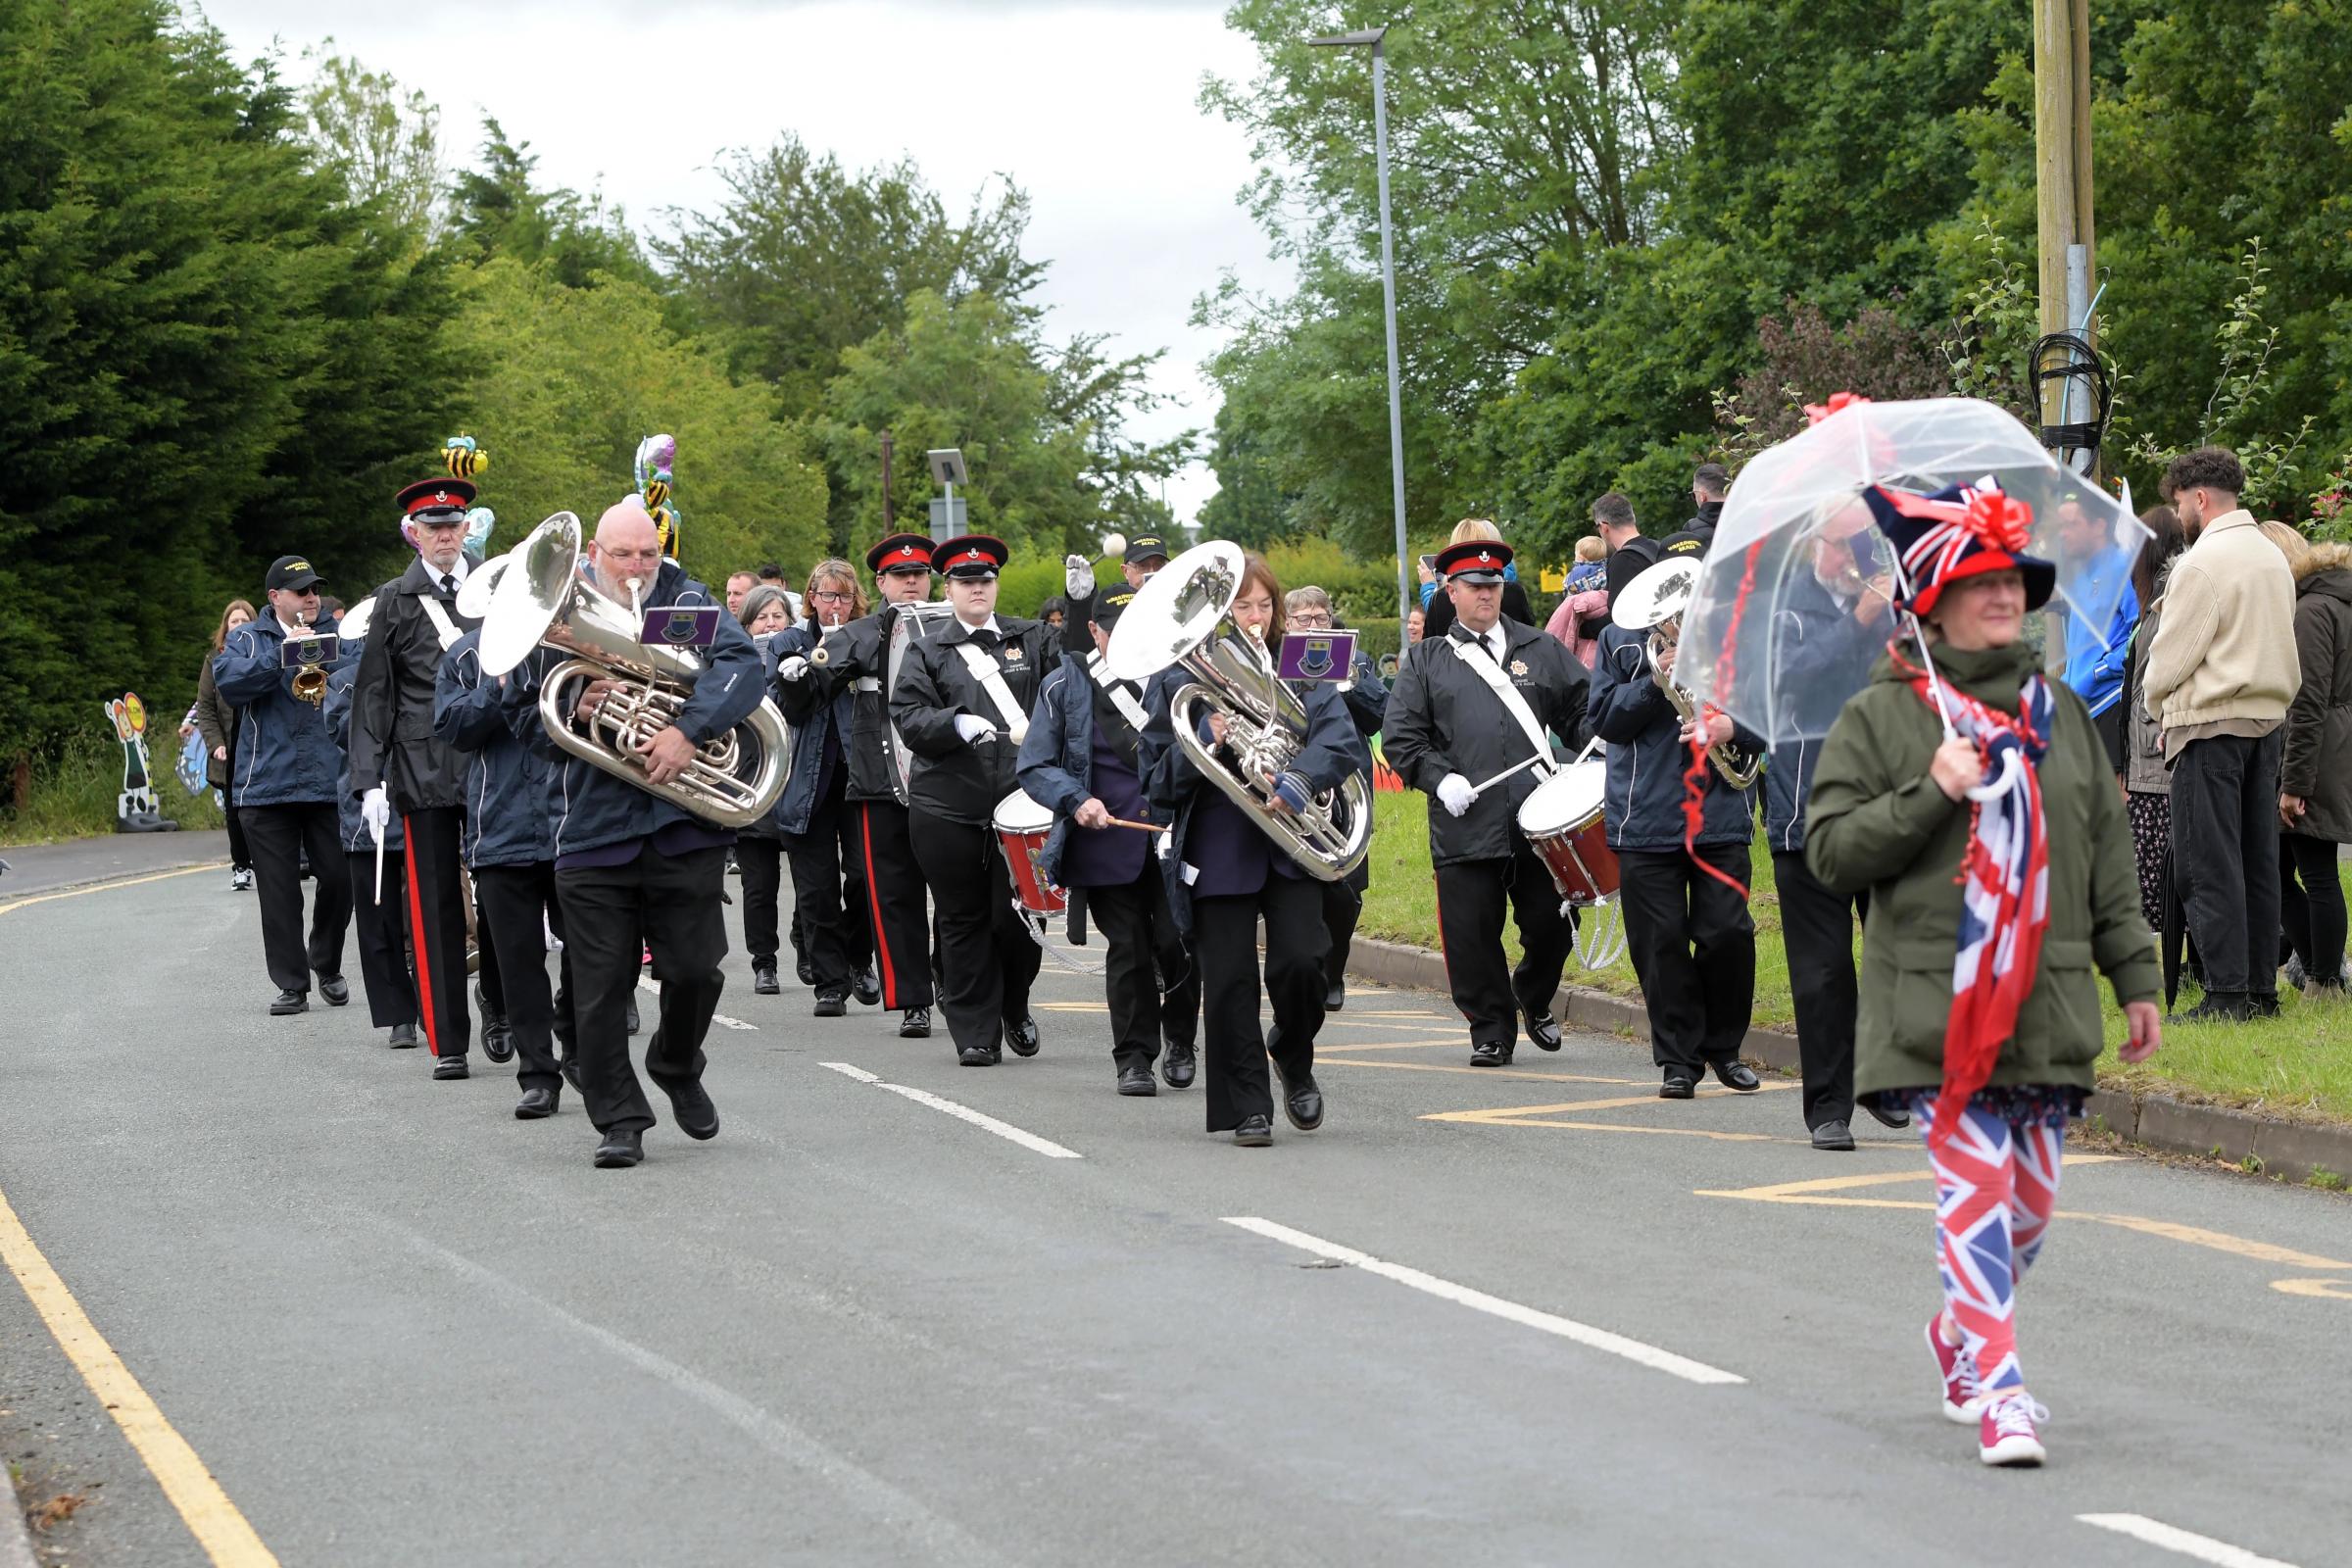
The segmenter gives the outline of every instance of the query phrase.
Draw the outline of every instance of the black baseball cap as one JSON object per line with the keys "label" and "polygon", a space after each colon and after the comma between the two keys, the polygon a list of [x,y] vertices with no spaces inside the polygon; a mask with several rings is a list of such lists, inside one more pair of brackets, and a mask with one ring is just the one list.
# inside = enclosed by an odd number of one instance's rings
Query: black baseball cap
{"label": "black baseball cap", "polygon": [[1123,585],[1097,595],[1092,611],[1092,618],[1106,634],[1112,630],[1121,614],[1137,596],[1137,590]]}
{"label": "black baseball cap", "polygon": [[288,555],[277,558],[269,568],[265,585],[268,591],[289,590],[298,592],[310,589],[322,580],[305,557]]}
{"label": "black baseball cap", "polygon": [[1127,565],[1141,565],[1152,560],[1165,561],[1170,558],[1170,551],[1163,537],[1152,532],[1131,539],[1125,549],[1123,559]]}

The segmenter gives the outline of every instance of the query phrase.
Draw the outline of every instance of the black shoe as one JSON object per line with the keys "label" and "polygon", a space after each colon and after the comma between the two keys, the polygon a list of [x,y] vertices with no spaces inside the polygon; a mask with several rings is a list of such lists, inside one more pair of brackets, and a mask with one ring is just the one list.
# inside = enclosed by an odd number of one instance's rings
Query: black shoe
{"label": "black shoe", "polygon": [[581,1072],[578,1056],[574,1054],[566,1054],[560,1062],[560,1069],[564,1079],[576,1092],[585,1094],[581,1087]]}
{"label": "black shoe", "polygon": [[516,1119],[542,1119],[558,1113],[561,1090],[555,1087],[534,1086],[525,1090],[514,1112]]}
{"label": "black shoe", "polygon": [[1876,1100],[1862,1102],[1862,1108],[1882,1125],[1891,1129],[1908,1129],[1912,1123],[1911,1114],[1907,1110],[1882,1108]]}
{"label": "black shoe", "polygon": [[754,995],[777,995],[781,993],[776,966],[772,961],[754,963]]}
{"label": "black shoe", "polygon": [[1319,1127],[1323,1119],[1325,1102],[1310,1072],[1301,1083],[1294,1085],[1289,1079],[1283,1078],[1285,1113],[1294,1127],[1301,1131],[1312,1131]]}
{"label": "black shoe", "polygon": [[2278,1017],[2280,1012],[2279,996],[2275,988],[2247,993],[2246,1000],[2249,1017]]}
{"label": "black shoe", "polygon": [[970,1046],[958,1048],[957,1056],[958,1064],[964,1066],[987,1066],[999,1064],[1002,1058],[1001,1049],[994,1044],[985,1046]]}
{"label": "black shoe", "polygon": [[901,1038],[916,1039],[929,1038],[932,1026],[931,1009],[927,1007],[910,1007],[904,1011],[898,1033]]}
{"label": "black shoe", "polygon": [[1470,1064],[1479,1067],[1497,1067],[1509,1065],[1513,1058],[1513,1046],[1509,1043],[1488,1042],[1474,1042]]}
{"label": "black shoe", "polygon": [[1690,1100],[1694,1098],[1695,1083],[1693,1077],[1686,1071],[1678,1070],[1668,1070],[1663,1079],[1658,1094],[1660,1099],[1677,1100]]}
{"label": "black shoe", "polygon": [[515,1054],[514,1036],[509,1019],[503,1014],[485,1014],[482,1033],[482,1046],[486,1056],[494,1063],[502,1064],[512,1060]]}
{"label": "black shoe", "polygon": [[1033,1015],[1025,1013],[1019,1020],[1006,1020],[1004,1024],[1005,1042],[1017,1056],[1030,1057],[1038,1054],[1041,1044],[1039,1029]]}
{"label": "black shoe", "polygon": [[1117,1093],[1122,1096],[1152,1097],[1156,1095],[1157,1089],[1150,1064],[1138,1063],[1119,1068],[1117,1076]]}
{"label": "black shoe", "polygon": [[1186,1089],[1194,1083],[1197,1073],[1197,1061],[1195,1046],[1190,1042],[1168,1044],[1164,1049],[1160,1069],[1162,1079],[1171,1089]]}
{"label": "black shoe", "polygon": [[318,991],[325,1002],[332,1006],[342,1006],[348,1004],[350,997],[350,988],[342,975],[320,975],[318,979]]}
{"label": "black shoe", "polygon": [[641,1025],[637,1002],[633,994],[626,999],[625,1006],[626,1012],[626,1030],[628,1035],[635,1036],[640,1032]]}
{"label": "black shoe", "polygon": [[1326,1012],[1335,1012],[1344,1009],[1347,993],[1344,979],[1331,982],[1327,987],[1324,1003]]}
{"label": "black shoe", "polygon": [[628,1168],[639,1164],[643,1157],[641,1131],[634,1129],[617,1129],[607,1133],[594,1154],[593,1163],[596,1168]]}
{"label": "black shoe", "polygon": [[707,1141],[716,1136],[719,1129],[719,1116],[714,1104],[706,1091],[698,1082],[675,1087],[664,1086],[673,1111],[673,1118],[681,1130],[696,1141]]}
{"label": "black shoe", "polygon": [[1548,1011],[1522,1007],[1522,1017],[1529,1040],[1544,1052],[1558,1052],[1562,1046],[1562,1034],[1559,1024]]}
{"label": "black shoe", "polygon": [[1270,1146],[1273,1141],[1269,1119],[1262,1115],[1252,1115],[1244,1119],[1232,1132],[1232,1141],[1238,1147],[1253,1148]]}
{"label": "black shoe", "polygon": [[2208,992],[2194,1007],[2173,1014],[2174,1021],[2197,1023],[2218,1021],[2229,1022],[2244,1021],[2253,1016],[2252,1004],[2243,993]]}
{"label": "black shoe", "polygon": [[416,1025],[412,1022],[404,1022],[390,1027],[388,1047],[395,1050],[414,1049],[420,1044]]}
{"label": "black shoe", "polygon": [[270,1013],[275,1017],[308,1011],[308,1000],[306,991],[280,990],[270,1006]]}
{"label": "black shoe", "polygon": [[806,986],[813,986],[817,980],[812,962],[805,952],[796,950],[796,973],[800,983]]}
{"label": "black shoe", "polygon": [[817,994],[812,1010],[815,1017],[840,1017],[846,1015],[847,1004],[845,996],[837,990],[828,989]]}
{"label": "black shoe", "polygon": [[436,1080],[457,1080],[469,1078],[469,1069],[467,1056],[464,1054],[452,1054],[437,1058],[432,1070],[432,1077]]}
{"label": "black shoe", "polygon": [[1839,1119],[1829,1119],[1811,1129],[1811,1143],[1814,1150],[1828,1152],[1852,1152],[1856,1146],[1847,1122]]}
{"label": "black shoe", "polygon": [[872,1006],[880,1003],[882,995],[880,981],[873,965],[870,961],[858,973],[853,988],[853,996],[861,1005]]}
{"label": "black shoe", "polygon": [[1717,1079],[1726,1086],[1740,1093],[1755,1092],[1761,1088],[1761,1081],[1757,1074],[1743,1062],[1735,1058],[1729,1061],[1712,1063],[1712,1070]]}

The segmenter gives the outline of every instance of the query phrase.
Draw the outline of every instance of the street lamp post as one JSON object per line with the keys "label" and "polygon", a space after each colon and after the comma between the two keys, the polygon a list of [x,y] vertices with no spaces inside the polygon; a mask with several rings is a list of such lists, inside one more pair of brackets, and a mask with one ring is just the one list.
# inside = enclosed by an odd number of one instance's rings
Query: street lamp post
{"label": "street lamp post", "polygon": [[1407,550],[1399,364],[1385,102],[1385,26],[1311,39],[1309,44],[1320,47],[1369,46],[1372,55],[1375,107],[1376,158],[1384,294],[1395,539],[1399,586],[1399,652],[1403,652],[1414,594]]}

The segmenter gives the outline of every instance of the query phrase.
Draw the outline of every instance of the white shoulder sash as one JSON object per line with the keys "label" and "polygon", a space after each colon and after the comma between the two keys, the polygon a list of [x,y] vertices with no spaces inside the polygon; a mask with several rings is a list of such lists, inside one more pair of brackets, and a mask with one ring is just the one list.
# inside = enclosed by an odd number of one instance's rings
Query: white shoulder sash
{"label": "white shoulder sash", "polygon": [[1517,688],[1508,680],[1495,661],[1488,656],[1483,648],[1449,636],[1442,640],[1453,652],[1461,664],[1489,687],[1526,735],[1538,756],[1547,764],[1552,760],[1552,750],[1542,725]]}
{"label": "white shoulder sash", "polygon": [[1024,740],[1028,726],[1027,715],[1018,705],[994,659],[975,644],[968,641],[956,646],[958,653],[997,710],[1004,728],[1016,747]]}

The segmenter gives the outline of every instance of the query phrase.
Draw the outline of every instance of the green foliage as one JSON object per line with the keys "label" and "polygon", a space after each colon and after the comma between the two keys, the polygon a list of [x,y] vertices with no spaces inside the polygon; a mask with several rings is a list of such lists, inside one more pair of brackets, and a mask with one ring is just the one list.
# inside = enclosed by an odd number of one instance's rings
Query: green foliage
{"label": "green foliage", "polygon": [[[23,811],[0,814],[0,845],[37,844],[116,832],[116,809],[123,776],[122,754],[110,723],[103,720],[75,734],[34,764],[28,805]],[[182,787],[172,766],[177,715],[185,710],[184,703],[169,714],[151,709],[150,768],[161,816],[178,823],[183,832],[223,827],[219,792],[209,789],[193,798]],[[90,706],[95,716],[99,705],[94,699]]]}
{"label": "green foliage", "polygon": [[564,187],[541,189],[532,183],[537,161],[527,142],[512,143],[496,118],[484,116],[480,167],[460,173],[452,193],[452,232],[460,251],[475,261],[504,256],[528,263],[545,263],[556,280],[571,288],[587,288],[601,277],[625,278],[654,288],[661,281],[617,207],[608,209],[598,193],[585,196]]}
{"label": "green foliage", "polygon": [[354,59],[331,53],[332,37],[303,55],[317,73],[302,101],[309,120],[308,136],[321,166],[343,185],[356,205],[376,207],[386,226],[414,236],[420,245],[435,236],[440,226],[445,175],[438,138],[439,107],[423,90],[404,90],[388,74],[370,71]]}

